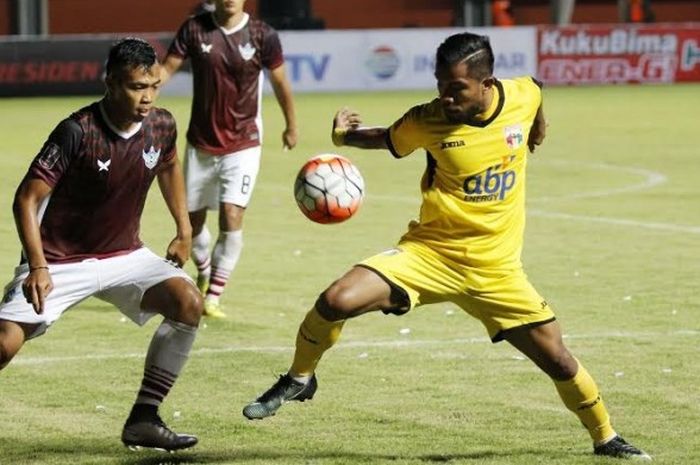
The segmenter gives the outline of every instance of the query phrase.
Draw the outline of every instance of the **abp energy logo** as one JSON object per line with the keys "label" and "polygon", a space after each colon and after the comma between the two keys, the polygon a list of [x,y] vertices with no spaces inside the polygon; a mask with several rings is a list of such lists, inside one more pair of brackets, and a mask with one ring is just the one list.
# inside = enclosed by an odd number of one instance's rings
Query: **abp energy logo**
{"label": "abp energy logo", "polygon": [[503,162],[499,164],[489,167],[483,172],[468,177],[464,180],[463,187],[465,193],[464,200],[468,202],[484,202],[498,200],[503,200],[509,191],[515,186],[516,178],[516,172],[507,168],[515,158],[515,154],[507,157],[503,157]]}
{"label": "abp energy logo", "polygon": [[365,62],[366,67],[373,75],[379,79],[384,80],[392,78],[400,67],[401,63],[399,56],[393,48],[389,46],[383,45],[375,48],[371,51],[369,56]]}

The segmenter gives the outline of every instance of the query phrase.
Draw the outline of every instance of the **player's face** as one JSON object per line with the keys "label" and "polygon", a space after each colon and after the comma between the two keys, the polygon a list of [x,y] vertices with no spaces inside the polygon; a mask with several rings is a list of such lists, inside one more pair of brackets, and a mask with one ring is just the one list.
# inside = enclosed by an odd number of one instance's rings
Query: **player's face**
{"label": "player's face", "polygon": [[436,68],[435,76],[437,80],[437,86],[440,100],[447,118],[450,122],[462,123],[474,120],[477,115],[485,111],[490,100],[493,82],[491,77],[481,80],[471,77],[468,72],[468,66],[463,62],[450,65],[440,66]]}
{"label": "player's face", "polygon": [[220,12],[224,12],[229,15],[233,16],[241,13],[246,0],[215,0],[216,9]]}
{"label": "player's face", "polygon": [[160,72],[160,67],[157,63],[149,69],[140,66],[124,70],[117,76],[108,80],[109,93],[115,109],[119,113],[118,117],[136,122],[142,121],[149,113],[158,95],[161,83]]}

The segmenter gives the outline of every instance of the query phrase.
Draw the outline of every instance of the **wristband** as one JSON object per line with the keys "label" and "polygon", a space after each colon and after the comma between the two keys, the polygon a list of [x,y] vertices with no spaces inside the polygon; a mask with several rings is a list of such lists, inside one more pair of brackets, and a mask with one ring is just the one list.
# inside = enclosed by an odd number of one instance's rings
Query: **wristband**
{"label": "wristband", "polygon": [[332,133],[332,141],[335,146],[341,146],[345,144],[345,137],[348,131],[347,129],[335,128]]}

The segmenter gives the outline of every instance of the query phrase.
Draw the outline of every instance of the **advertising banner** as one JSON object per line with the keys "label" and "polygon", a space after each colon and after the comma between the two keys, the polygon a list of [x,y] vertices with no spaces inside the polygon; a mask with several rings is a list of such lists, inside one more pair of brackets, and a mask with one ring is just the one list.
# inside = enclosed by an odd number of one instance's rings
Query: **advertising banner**
{"label": "advertising banner", "polygon": [[[415,89],[435,89],[433,73],[436,47],[448,36],[463,29],[412,29],[399,29],[337,31],[333,30],[309,31],[279,31],[284,51],[287,75],[295,92],[361,91]],[[0,40],[0,96],[101,94],[104,89],[102,81],[104,61],[110,45],[117,37],[109,35],[99,36],[86,35],[61,38],[30,40]],[[499,78],[520,75],[534,75],[536,70],[536,27],[518,27],[514,28],[477,28],[472,31],[489,35],[495,52],[495,73]],[[163,89],[164,94],[191,95],[192,80],[186,65]],[[172,37],[169,33],[144,35],[163,57]]]}
{"label": "advertising banner", "polygon": [[0,42],[0,96],[41,95],[62,94],[66,95],[85,94],[100,94],[103,90],[101,76],[103,72],[103,65],[109,46],[109,41],[97,44],[93,42],[88,47],[83,39],[48,42],[44,40]]}
{"label": "advertising banner", "polygon": [[682,23],[678,24],[654,24],[634,25],[630,24],[586,25],[559,28],[551,27],[540,27],[538,34],[538,78],[549,84],[658,83],[666,83],[684,81],[700,81],[700,23]]}
{"label": "advertising banner", "polygon": [[[440,43],[451,34],[464,31],[463,29],[442,28],[438,29],[406,29],[327,31],[281,31],[280,35],[284,50],[288,75],[296,91],[330,91],[404,89],[431,89],[435,88],[434,69],[435,52]],[[469,31],[489,35],[495,54],[495,74],[499,77],[509,77],[521,75],[534,75],[536,68],[536,29],[532,27],[510,28],[474,28]]]}
{"label": "advertising banner", "polygon": [[[117,36],[103,35],[98,36],[88,35],[77,35],[59,38],[47,39],[0,40],[0,97],[17,96],[62,95],[79,95],[100,94],[104,92],[103,76],[106,57],[110,47]],[[149,41],[160,55],[164,53],[170,41],[170,35],[151,35],[140,35]]]}

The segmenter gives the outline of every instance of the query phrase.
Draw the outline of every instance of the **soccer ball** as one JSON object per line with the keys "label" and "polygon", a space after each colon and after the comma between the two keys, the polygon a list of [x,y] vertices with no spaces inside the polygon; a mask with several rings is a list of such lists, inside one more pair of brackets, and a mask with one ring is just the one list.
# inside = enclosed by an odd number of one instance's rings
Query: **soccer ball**
{"label": "soccer ball", "polygon": [[347,158],[334,154],[323,154],[311,158],[302,166],[295,180],[294,191],[297,204],[304,215],[315,222],[325,224],[342,222],[354,215],[362,203],[365,189],[362,176],[357,168]]}

